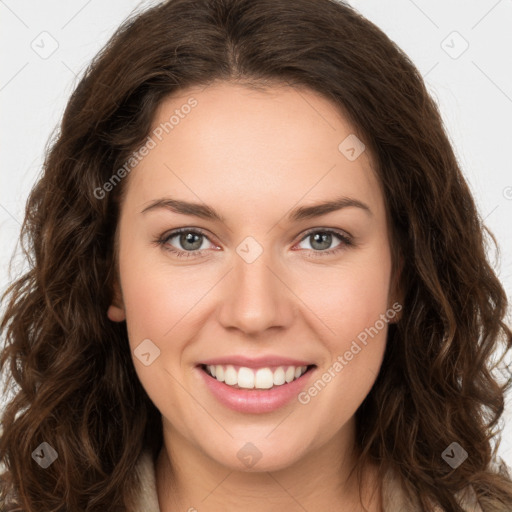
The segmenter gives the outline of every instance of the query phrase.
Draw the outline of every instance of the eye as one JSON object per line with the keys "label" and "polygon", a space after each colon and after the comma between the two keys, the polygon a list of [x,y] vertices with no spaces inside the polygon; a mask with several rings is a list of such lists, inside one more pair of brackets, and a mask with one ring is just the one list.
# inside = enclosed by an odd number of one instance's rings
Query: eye
{"label": "eye", "polygon": [[[162,246],[167,250],[173,253],[178,257],[197,257],[197,255],[207,248],[203,246],[204,239],[208,240],[208,237],[200,230],[188,228],[181,228],[170,233],[162,235],[156,242]],[[172,239],[177,239],[177,243],[185,250],[181,250],[169,243]]]}
{"label": "eye", "polygon": [[[181,228],[164,234],[154,241],[159,245],[179,258],[196,257],[201,257],[203,252],[208,249],[208,244],[204,245],[205,240],[210,240],[202,230],[189,228]],[[316,228],[306,233],[300,241],[301,244],[306,240],[311,239],[310,248],[305,249],[319,256],[334,254],[348,247],[354,245],[351,237],[342,232],[340,232],[330,229],[320,229]],[[333,248],[329,249],[335,237],[341,242]],[[171,243],[172,239],[176,239],[175,243],[178,247]]]}
{"label": "eye", "polygon": [[[348,246],[352,246],[353,244],[352,239],[347,235],[341,232],[329,229],[320,229],[316,228],[310,231],[302,238],[301,243],[306,240],[311,240],[310,245],[311,249],[305,248],[319,255],[327,255],[336,253],[342,250]],[[333,242],[333,237],[337,238],[341,242],[330,250],[329,248]]]}

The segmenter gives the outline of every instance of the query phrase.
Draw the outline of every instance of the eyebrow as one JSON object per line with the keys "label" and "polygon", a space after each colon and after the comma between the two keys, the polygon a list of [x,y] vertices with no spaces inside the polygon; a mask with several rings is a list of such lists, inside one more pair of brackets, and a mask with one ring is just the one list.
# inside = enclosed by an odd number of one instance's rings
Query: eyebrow
{"label": "eyebrow", "polygon": [[[349,207],[354,207],[359,208],[366,212],[369,216],[374,216],[369,206],[358,199],[342,196],[335,199],[308,206],[301,206],[294,209],[289,212],[286,217],[288,222],[297,222],[306,219],[314,218]],[[155,209],[165,208],[174,212],[174,213],[194,216],[205,219],[217,221],[225,223],[225,218],[221,215],[213,208],[205,204],[196,203],[175,199],[169,197],[165,197],[153,201],[140,212],[144,214]]]}

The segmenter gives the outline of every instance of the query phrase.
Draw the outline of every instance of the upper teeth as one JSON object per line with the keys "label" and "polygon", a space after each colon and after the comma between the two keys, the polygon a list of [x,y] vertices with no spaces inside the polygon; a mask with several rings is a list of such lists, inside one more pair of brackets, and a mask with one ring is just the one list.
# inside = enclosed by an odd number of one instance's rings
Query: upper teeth
{"label": "upper teeth", "polygon": [[231,386],[237,386],[241,388],[254,389],[252,388],[263,389],[269,389],[276,385],[280,385],[291,382],[305,373],[307,366],[301,366],[297,367],[293,366],[281,366],[272,371],[269,367],[261,368],[256,370],[246,367],[240,367],[237,371],[233,365],[207,365],[208,372],[220,382],[224,382]]}

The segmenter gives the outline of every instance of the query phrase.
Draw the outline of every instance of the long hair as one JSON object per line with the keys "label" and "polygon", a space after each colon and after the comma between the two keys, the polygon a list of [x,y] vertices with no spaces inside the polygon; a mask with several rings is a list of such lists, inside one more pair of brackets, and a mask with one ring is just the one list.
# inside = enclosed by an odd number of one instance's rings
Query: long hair
{"label": "long hair", "polygon": [[[436,502],[449,512],[461,511],[454,494],[471,484],[485,511],[512,511],[512,484],[507,474],[490,469],[499,443],[499,420],[504,408],[504,394],[511,384],[497,380],[490,364],[498,348],[508,351],[512,345],[512,332],[505,322],[507,297],[487,258],[487,249],[497,242],[481,220],[446,133],[439,112],[414,64],[382,31],[343,2],[331,0],[169,0],[128,18],[88,67],[69,100],[59,130],[48,149],[41,176],[28,197],[20,238],[30,268],[3,293],[7,303],[1,326],[6,342],[0,357],[0,369],[7,368],[12,396],[1,418],[0,461],[4,466],[0,498],[13,512],[130,511],[137,482],[133,467],[144,448],[156,455],[162,446],[161,416],[138,380],[131,357],[125,323],[112,323],[105,314],[112,301],[117,270],[114,236],[126,178],[106,193],[104,185],[148,137],[156,109],[164,98],[187,87],[229,81],[257,88],[281,84],[308,88],[322,94],[359,130],[376,161],[390,223],[394,276],[399,268],[403,307],[401,320],[389,328],[386,351],[378,379],[356,414],[360,469],[369,461],[379,464],[380,476],[393,467],[407,493],[416,496],[426,512]],[[470,455],[456,470],[446,463],[441,454],[455,440]],[[32,455],[47,442],[59,456],[55,462],[43,470]]]}

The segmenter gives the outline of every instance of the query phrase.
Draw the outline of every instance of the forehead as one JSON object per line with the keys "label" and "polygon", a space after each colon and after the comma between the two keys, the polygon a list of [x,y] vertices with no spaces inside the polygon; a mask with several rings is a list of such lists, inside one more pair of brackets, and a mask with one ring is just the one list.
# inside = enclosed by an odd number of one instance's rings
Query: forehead
{"label": "forehead", "polygon": [[338,195],[355,196],[371,204],[374,210],[384,209],[383,201],[372,158],[367,148],[354,160],[354,149],[359,153],[363,146],[356,144],[363,138],[334,104],[315,91],[303,88],[299,89],[281,85],[259,90],[236,84],[222,82],[213,85],[184,90],[164,100],[156,111],[150,134],[154,146],[130,173],[126,200],[140,205],[166,194],[196,201],[199,199],[209,204],[229,206],[228,201],[247,206],[247,215],[254,215],[254,208],[275,206],[292,207],[296,202],[304,203],[327,199]]}

